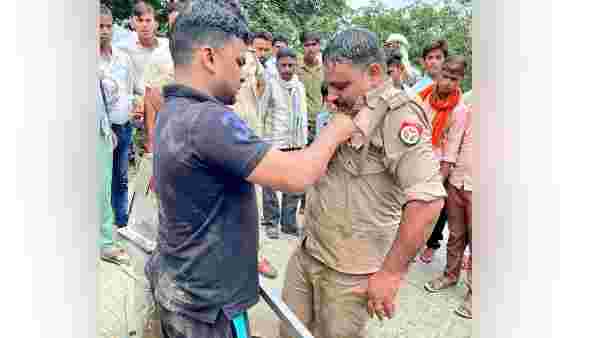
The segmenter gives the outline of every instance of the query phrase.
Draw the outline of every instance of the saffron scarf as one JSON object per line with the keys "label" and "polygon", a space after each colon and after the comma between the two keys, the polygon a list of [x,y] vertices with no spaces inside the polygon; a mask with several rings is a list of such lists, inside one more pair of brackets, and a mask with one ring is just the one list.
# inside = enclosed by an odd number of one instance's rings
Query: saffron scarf
{"label": "saffron scarf", "polygon": [[420,98],[425,102],[428,100],[429,104],[436,113],[432,123],[433,124],[432,139],[432,143],[435,148],[439,148],[441,146],[441,142],[444,130],[446,128],[450,114],[460,101],[462,94],[460,88],[458,88],[445,99],[440,99],[436,92],[436,87],[435,83],[422,90],[419,94]]}

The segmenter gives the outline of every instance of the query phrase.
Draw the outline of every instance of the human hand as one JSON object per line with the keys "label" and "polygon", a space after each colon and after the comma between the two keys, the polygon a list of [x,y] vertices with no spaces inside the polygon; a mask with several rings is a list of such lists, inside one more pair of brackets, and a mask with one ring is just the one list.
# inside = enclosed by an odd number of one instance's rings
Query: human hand
{"label": "human hand", "polygon": [[350,138],[354,133],[359,132],[359,130],[355,123],[350,116],[345,114],[336,113],[332,115],[332,116],[328,124],[324,129],[333,129],[336,135],[336,138],[339,144],[340,143],[344,142]]}
{"label": "human hand", "polygon": [[375,314],[381,321],[385,317],[391,319],[395,313],[395,298],[398,290],[405,282],[404,276],[397,274],[390,273],[384,270],[380,270],[369,277],[367,285],[362,285],[351,291],[356,295],[367,298],[367,311],[372,318]]}

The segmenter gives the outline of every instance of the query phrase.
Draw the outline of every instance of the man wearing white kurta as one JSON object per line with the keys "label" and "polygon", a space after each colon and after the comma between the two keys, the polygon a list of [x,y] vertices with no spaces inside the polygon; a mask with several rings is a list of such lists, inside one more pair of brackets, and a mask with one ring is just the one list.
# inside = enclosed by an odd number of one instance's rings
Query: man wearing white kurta
{"label": "man wearing white kurta", "polygon": [[[264,96],[261,100],[259,109],[264,120],[264,140],[273,144],[282,151],[292,151],[301,149],[307,145],[308,125],[308,120],[305,88],[296,75],[297,57],[295,52],[288,48],[282,48],[277,55],[277,68],[280,76],[272,79],[268,82]],[[274,239],[279,237],[278,224],[280,220],[282,232],[292,235],[298,235],[298,229],[296,221],[296,211],[302,195],[295,193],[282,193],[281,208],[275,191],[263,186],[263,221],[266,226],[267,236]]]}

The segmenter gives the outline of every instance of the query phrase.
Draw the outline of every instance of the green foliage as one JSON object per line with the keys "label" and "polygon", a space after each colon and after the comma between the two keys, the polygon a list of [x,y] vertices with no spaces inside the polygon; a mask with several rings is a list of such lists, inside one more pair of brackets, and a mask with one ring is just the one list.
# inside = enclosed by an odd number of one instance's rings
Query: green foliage
{"label": "green foliage", "polygon": [[351,25],[367,28],[377,34],[382,43],[391,33],[403,33],[410,42],[409,56],[412,63],[418,66],[423,47],[435,39],[443,38],[448,41],[451,54],[463,54],[468,60],[467,74],[462,84],[463,91],[471,89],[472,54],[470,28],[472,12],[472,4],[471,0],[405,1],[406,6],[398,9],[388,8],[380,0],[372,0],[368,6],[355,10],[351,9],[345,0],[240,0],[249,18],[250,28],[254,31],[266,30],[266,31],[282,33],[288,36],[292,47],[300,50],[299,34],[305,30],[316,30],[323,34],[323,48],[326,44],[326,40],[337,31]]}
{"label": "green foliage", "polygon": [[[292,47],[300,51],[301,47],[299,39],[301,32],[308,30],[320,31],[323,36],[322,44],[324,48],[327,41],[335,32],[351,25],[367,28],[377,34],[382,43],[392,33],[403,33],[410,42],[409,56],[413,64],[420,65],[419,60],[424,46],[435,39],[444,38],[448,41],[451,54],[463,54],[468,60],[467,74],[462,85],[464,91],[471,89],[472,50],[470,29],[472,13],[472,0],[448,0],[428,1],[420,0],[404,1],[405,6],[397,9],[385,7],[380,0],[372,0],[368,6],[355,10],[350,8],[347,0],[240,0],[249,22],[252,31],[268,31],[274,33],[281,33],[287,36]],[[101,0],[102,3],[108,3],[117,22],[122,22],[131,16],[134,0]],[[166,31],[167,12],[166,8],[167,0],[146,0],[156,8],[161,32]]]}
{"label": "green foliage", "polygon": [[345,0],[241,0],[241,4],[245,9],[249,20],[249,24],[252,31],[267,31],[279,33],[286,35],[290,41],[290,44],[293,48],[300,49],[300,35],[303,31],[314,30],[321,32],[325,41],[343,22],[345,17],[348,17],[351,13],[351,8],[347,5]]}
{"label": "green foliage", "polygon": [[450,54],[460,54],[465,56],[468,62],[467,73],[461,86],[465,92],[472,88],[472,54],[470,29],[472,13],[471,0],[455,1],[447,0],[434,2],[414,1],[405,7],[398,9],[387,8],[380,1],[372,0],[369,6],[357,10],[352,18],[352,24],[369,29],[378,35],[382,43],[392,33],[401,33],[406,36],[410,44],[409,56],[413,64],[419,65],[423,48],[433,40],[442,38],[448,41]]}

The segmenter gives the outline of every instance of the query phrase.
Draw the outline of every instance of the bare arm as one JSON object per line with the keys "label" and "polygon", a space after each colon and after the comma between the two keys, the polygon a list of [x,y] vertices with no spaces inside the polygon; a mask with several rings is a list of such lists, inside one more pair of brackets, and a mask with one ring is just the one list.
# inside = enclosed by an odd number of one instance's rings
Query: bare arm
{"label": "bare arm", "polygon": [[152,153],[153,151],[154,132],[155,122],[157,112],[161,109],[163,103],[163,99],[161,94],[159,90],[155,88],[146,87],[146,93],[144,101],[145,107],[144,122],[147,134],[146,147],[146,152]]}
{"label": "bare arm", "polygon": [[247,179],[250,182],[264,186],[270,187],[276,190],[288,192],[302,192],[307,187],[313,184],[324,175],[327,169],[327,164],[333,155],[337,146],[348,139],[355,129],[352,119],[346,115],[336,114],[331,122],[311,145],[303,150],[291,152],[282,152],[272,148],[260,162]]}
{"label": "bare arm", "polygon": [[439,214],[443,206],[443,199],[438,199],[429,202],[423,201],[412,201],[407,204],[404,211],[402,224],[400,226],[392,246],[385,259],[381,270],[393,275],[406,276],[411,260],[425,243],[425,228],[432,223]]}
{"label": "bare arm", "polygon": [[367,297],[367,311],[372,317],[375,313],[381,319],[385,316],[392,318],[395,312],[395,300],[398,288],[406,281],[411,258],[415,256],[418,250],[425,243],[425,227],[433,222],[434,218],[440,212],[443,202],[442,198],[428,202],[417,200],[407,203],[403,215],[403,219],[391,248],[384,260],[382,268],[369,277],[368,285],[359,287],[352,291],[356,294]]}

